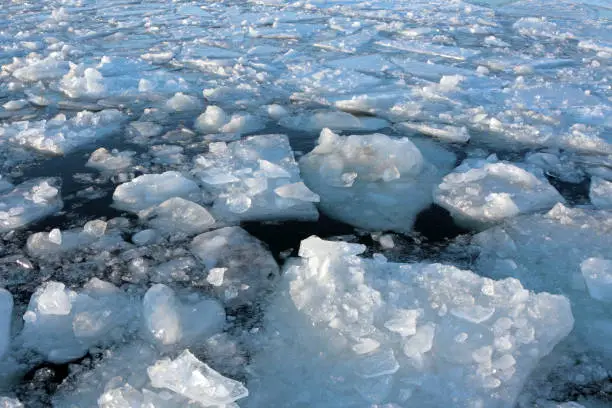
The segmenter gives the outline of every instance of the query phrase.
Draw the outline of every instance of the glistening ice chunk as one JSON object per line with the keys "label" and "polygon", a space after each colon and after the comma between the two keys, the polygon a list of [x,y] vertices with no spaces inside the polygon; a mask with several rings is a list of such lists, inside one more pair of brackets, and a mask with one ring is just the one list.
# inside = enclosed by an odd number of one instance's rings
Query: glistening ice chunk
{"label": "glistening ice chunk", "polygon": [[248,390],[239,382],[223,376],[204,363],[200,361],[187,349],[174,360],[164,359],[158,361],[147,370],[152,385],[157,388],[166,388],[201,404],[205,406],[224,406],[244,397],[248,396]]}
{"label": "glistening ice chunk", "polygon": [[340,136],[325,128],[321,133],[316,147],[299,161],[305,185],[320,197],[319,208],[329,216],[358,227],[375,231],[388,230],[407,232],[411,230],[418,213],[432,203],[431,188],[440,181],[442,176],[454,164],[455,156],[430,140],[421,141],[417,144],[408,138],[391,138],[382,134]]}
{"label": "glistening ice chunk", "polygon": [[45,179],[35,179],[22,183],[4,194],[0,193],[0,232],[6,232],[26,225],[36,221],[56,212],[62,208],[63,204],[59,190],[60,180],[56,178],[47,178]]}
{"label": "glistening ice chunk", "polygon": [[113,197],[114,204],[117,208],[133,212],[137,212],[144,210],[161,203],[173,197],[179,197],[187,199],[197,199],[200,192],[198,185],[193,181],[184,177],[180,173],[173,171],[169,171],[161,174],[148,174],[140,176],[129,182],[119,185],[115,190]]}
{"label": "glistening ice chunk", "polygon": [[146,293],[143,299],[143,313],[147,331],[155,341],[164,346],[174,344],[180,341],[182,332],[181,328],[180,309],[179,303],[172,289],[162,284],[157,284],[150,288]]}
{"label": "glistening ice chunk", "polygon": [[528,170],[508,162],[499,162],[492,158],[487,160],[467,160],[450,174],[444,177],[443,182],[434,190],[434,201],[449,211],[451,215],[458,224],[467,228],[482,229],[508,218],[514,217],[521,214],[551,209],[557,202],[564,202],[563,198],[557,191],[546,179],[540,169],[532,168]]}
{"label": "glistening ice chunk", "polygon": [[[451,406],[513,408],[525,381],[540,359],[572,330],[573,319],[568,300],[563,296],[529,292],[515,278],[495,281],[449,265],[435,264],[399,264],[357,256],[365,251],[365,246],[310,237],[300,243],[300,258],[287,262],[282,282],[266,313],[265,326],[271,347],[259,348],[252,361],[251,399],[255,406],[325,406],[326,402],[333,401],[335,406],[365,406],[402,401],[402,405],[435,408]],[[317,392],[295,392],[296,388]]]}

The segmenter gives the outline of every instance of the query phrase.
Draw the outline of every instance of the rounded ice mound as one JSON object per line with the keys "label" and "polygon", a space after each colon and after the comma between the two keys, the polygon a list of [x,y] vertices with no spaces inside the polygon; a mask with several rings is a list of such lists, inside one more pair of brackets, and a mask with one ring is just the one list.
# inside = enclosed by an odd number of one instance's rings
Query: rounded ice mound
{"label": "rounded ice mound", "polygon": [[495,278],[513,277],[519,279],[527,289],[563,294],[571,300],[572,310],[577,322],[573,334],[579,343],[612,357],[612,348],[608,340],[612,335],[612,327],[609,320],[612,313],[612,305],[609,301],[612,297],[612,274],[610,265],[612,242],[612,211],[575,208],[568,208],[559,203],[546,214],[523,215],[473,236],[472,243],[478,257],[474,265],[478,273]]}
{"label": "rounded ice mound", "polygon": [[376,406],[461,407],[512,408],[525,380],[541,358],[572,330],[573,319],[568,300],[563,296],[529,292],[515,278],[495,281],[449,265],[435,264],[395,264],[382,259],[368,259],[357,256],[365,251],[365,246],[310,237],[301,243],[298,259],[289,261],[276,297],[267,310],[265,325],[271,343],[258,343],[252,364],[253,377],[249,381],[252,406],[314,406],[355,407]]}
{"label": "rounded ice mound", "polygon": [[132,151],[119,151],[115,150],[109,151],[104,148],[97,148],[90,156],[86,164],[87,167],[90,167],[102,172],[112,173],[113,172],[118,172],[129,168],[132,164],[133,159],[132,158],[136,153]]}
{"label": "rounded ice mound", "polygon": [[203,207],[191,201],[178,197],[173,197],[163,202],[146,213],[147,224],[160,231],[165,234],[180,233],[188,235],[194,235],[205,231],[211,228],[215,223],[214,217]]}
{"label": "rounded ice mound", "polygon": [[0,194],[0,232],[7,232],[34,222],[54,213],[63,207],[63,202],[60,193],[60,180],[57,178],[40,178],[27,181],[6,192]]}
{"label": "rounded ice mound", "polygon": [[159,174],[148,174],[140,176],[129,182],[119,185],[115,190],[113,196],[114,206],[122,210],[133,212],[138,212],[159,204],[173,197],[190,198],[197,200],[201,194],[198,185],[193,181],[182,176],[179,172],[173,171],[169,171]]}
{"label": "rounded ice mound", "polygon": [[417,214],[432,203],[431,189],[439,182],[443,174],[453,166],[455,159],[454,155],[431,141],[423,140],[416,142],[406,138],[391,138],[383,134],[340,136],[325,128],[320,135],[317,146],[300,160],[300,167],[305,184],[320,197],[319,208],[329,216],[360,228],[375,230],[391,230],[399,232],[409,232],[412,228]]}
{"label": "rounded ice mound", "polygon": [[463,227],[473,229],[484,229],[503,220],[522,214],[551,209],[555,204],[564,200],[554,187],[548,182],[540,170],[536,168],[528,170],[508,162],[499,161],[492,157],[485,160],[466,160],[451,173],[445,176],[441,184],[434,189],[434,202],[449,211],[456,223]]}

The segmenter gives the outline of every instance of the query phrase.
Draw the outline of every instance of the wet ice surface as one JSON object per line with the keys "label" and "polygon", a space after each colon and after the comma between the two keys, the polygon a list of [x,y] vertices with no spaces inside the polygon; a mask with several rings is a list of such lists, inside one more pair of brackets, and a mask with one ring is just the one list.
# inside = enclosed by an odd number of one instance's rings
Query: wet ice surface
{"label": "wet ice surface", "polygon": [[73,1],[25,2],[13,0],[0,5],[0,286],[0,405],[133,407],[234,406],[404,406],[595,407],[610,404],[612,265],[611,245],[612,167],[612,7],[604,0],[445,1],[313,0],[295,3],[276,1]]}

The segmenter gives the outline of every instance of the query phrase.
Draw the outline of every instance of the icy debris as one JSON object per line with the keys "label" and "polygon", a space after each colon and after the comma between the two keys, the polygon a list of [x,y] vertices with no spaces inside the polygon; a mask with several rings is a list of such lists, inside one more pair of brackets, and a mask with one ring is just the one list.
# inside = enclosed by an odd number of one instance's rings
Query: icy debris
{"label": "icy debris", "polygon": [[270,289],[275,285],[279,274],[278,265],[263,243],[239,227],[228,227],[201,234],[194,238],[191,243],[191,252],[205,265],[208,280],[213,269],[224,268],[221,282],[218,278],[211,283],[213,292],[221,299],[224,304],[234,307],[241,305],[251,304],[262,297]]}
{"label": "icy debris", "polygon": [[114,205],[120,209],[132,212],[138,212],[159,204],[170,198],[176,197],[197,200],[201,197],[198,185],[193,181],[183,176],[179,173],[175,171],[169,171],[161,174],[147,174],[140,176],[129,182],[119,185],[115,190],[113,197]]}
{"label": "icy debris", "polygon": [[408,138],[392,138],[382,134],[340,136],[325,128],[320,135],[317,146],[300,160],[300,166],[306,186],[320,196],[319,208],[331,217],[361,228],[378,231],[387,230],[406,232],[411,230],[418,213],[430,205],[432,201],[431,189],[438,183],[444,173],[450,170],[455,161],[454,155],[430,141],[419,141],[418,146]]}
{"label": "icy debris", "polygon": [[198,116],[193,126],[198,132],[206,134],[215,133],[236,133],[240,134],[253,133],[264,128],[265,125],[262,120],[248,113],[238,113],[228,116],[223,109],[217,106],[211,105],[206,108],[205,112]]}
{"label": "icy debris", "polygon": [[174,197],[167,200],[143,214],[146,220],[147,224],[165,234],[181,233],[189,235],[193,235],[201,233],[211,228],[215,223],[214,217],[203,207],[191,201],[178,197]]}
{"label": "icy debris", "polygon": [[157,361],[153,366],[147,369],[152,385],[157,388],[166,388],[205,406],[224,406],[244,397],[248,396],[248,391],[241,383],[223,376],[193,356],[188,350],[186,350],[174,360],[165,359]]}
{"label": "icy debris", "polygon": [[0,193],[0,232],[4,232],[19,228],[43,218],[60,210],[63,206],[59,188],[60,181],[56,178],[40,178],[24,182],[8,192]]}
{"label": "icy debris", "polygon": [[596,207],[600,209],[612,209],[612,182],[598,177],[592,177],[590,185],[589,196],[592,204]]}
{"label": "icy debris", "polygon": [[93,278],[84,287],[82,291],[78,293],[65,287],[63,283],[48,281],[38,288],[31,298],[26,312],[23,317],[24,327],[18,338],[18,343],[27,349],[31,349],[39,353],[47,361],[54,363],[64,363],[84,356],[90,346],[108,344],[120,340],[128,333],[135,330],[134,322],[139,313],[132,300],[112,284]]}
{"label": "icy debris", "polygon": [[484,160],[478,159],[474,160],[469,159],[444,178],[442,182],[434,191],[434,202],[448,210],[456,223],[466,228],[483,229],[501,221],[522,214],[551,209],[557,202],[564,202],[563,198],[546,179],[539,168],[524,168],[508,162],[498,161],[494,156]]}
{"label": "icy debris", "polygon": [[581,263],[581,271],[585,281],[589,293],[592,298],[604,302],[612,302],[612,260],[597,258],[589,258]]}
{"label": "icy debris", "polygon": [[322,129],[327,128],[337,131],[374,131],[388,127],[389,123],[385,119],[370,117],[358,117],[346,112],[336,111],[323,111],[321,112],[309,113],[296,116],[285,116],[280,119],[279,124],[284,127],[291,129],[309,132],[320,132]]}
{"label": "icy debris", "polygon": [[450,125],[430,124],[406,122],[403,122],[396,125],[397,129],[401,131],[405,131],[416,132],[434,137],[445,141],[457,143],[465,143],[469,141],[470,135],[466,127],[459,127]]}
{"label": "icy debris", "polygon": [[572,330],[573,319],[568,300],[562,296],[528,292],[515,278],[495,281],[452,266],[439,264],[398,264],[356,256],[366,251],[363,245],[327,241],[311,237],[301,242],[299,259],[288,262],[280,289],[266,312],[265,329],[270,335],[270,347],[258,347],[251,366],[253,374],[249,380],[252,406],[332,406],[358,407],[370,404],[433,407],[456,406],[513,407],[525,380],[541,358]]}
{"label": "icy debris", "polygon": [[162,133],[163,127],[156,123],[148,121],[135,121],[130,123],[127,127],[127,132],[133,137],[139,139],[144,139],[144,140],[158,136]]}
{"label": "icy debris", "polygon": [[17,399],[15,399],[7,397],[0,397],[0,407],[3,408],[24,408],[24,405]]}
{"label": "icy debris", "polygon": [[87,167],[90,167],[102,172],[119,172],[131,167],[135,152],[129,151],[120,151],[113,149],[111,152],[104,148],[97,148],[90,156],[86,164]]}
{"label": "icy debris", "polygon": [[10,345],[12,316],[14,303],[13,301],[13,297],[10,292],[0,287],[0,362],[3,358]]}
{"label": "icy debris", "polygon": [[124,114],[115,109],[107,109],[99,112],[81,111],[69,119],[62,113],[49,120],[31,121],[22,121],[5,124],[0,128],[0,134],[4,134],[12,144],[30,148],[41,152],[60,155],[68,153],[78,147],[95,141],[118,131],[126,118]]}
{"label": "icy debris", "polygon": [[299,184],[301,180],[299,170],[286,135],[257,135],[233,143],[216,142],[210,144],[208,153],[196,157],[193,171],[203,184],[204,188],[213,196],[212,212],[216,219],[227,221],[303,220],[316,220],[319,214],[313,203],[315,197]]}
{"label": "icy debris", "polygon": [[612,238],[612,215],[609,211],[571,208],[558,204],[547,213],[521,216],[473,236],[472,244],[478,255],[475,265],[476,271],[484,275],[499,278],[511,276],[520,280],[523,285],[531,290],[546,291],[563,294],[571,300],[573,314],[576,318],[575,334],[579,342],[610,356],[612,352],[609,343],[601,340],[610,336],[609,316],[612,311],[610,304],[596,299],[607,298],[607,279]]}

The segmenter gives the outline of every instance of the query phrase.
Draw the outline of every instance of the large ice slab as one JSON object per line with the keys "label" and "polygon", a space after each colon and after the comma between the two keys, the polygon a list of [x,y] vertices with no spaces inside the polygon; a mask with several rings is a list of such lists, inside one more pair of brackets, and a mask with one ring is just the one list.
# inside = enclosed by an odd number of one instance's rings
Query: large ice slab
{"label": "large ice slab", "polygon": [[60,192],[60,180],[56,178],[40,178],[27,181],[10,190],[0,193],[0,232],[4,232],[19,228],[36,221],[56,212],[63,207],[63,203]]}
{"label": "large ice slab", "polygon": [[286,135],[256,135],[231,143],[217,142],[211,143],[208,153],[196,157],[194,171],[206,190],[213,196],[212,212],[215,217],[226,221],[309,220],[317,220],[318,213],[313,203],[319,199],[300,184],[300,173]]}
{"label": "large ice slab", "polygon": [[251,406],[333,406],[354,407],[391,404],[436,408],[448,406],[512,408],[524,382],[539,360],[572,330],[573,322],[569,301],[563,296],[529,292],[514,278],[497,281],[449,265],[435,264],[395,264],[382,258],[368,259],[357,256],[366,250],[362,245],[327,241],[312,236],[301,243],[299,258],[288,263],[278,295],[267,311],[265,328],[270,334],[270,346],[258,345],[252,366],[252,376],[249,384],[252,397]]}
{"label": "large ice slab", "polygon": [[612,310],[608,298],[610,248],[612,244],[612,214],[608,211],[571,208],[558,204],[547,213],[521,216],[478,234],[473,239],[472,244],[477,251],[478,256],[475,266],[479,273],[496,278],[511,276],[517,278],[529,289],[563,294],[571,300],[573,313],[576,318],[575,334],[580,342],[612,356],[612,349],[604,339],[611,335],[609,317]]}
{"label": "large ice slab", "polygon": [[138,212],[159,204],[171,198],[176,197],[198,200],[201,198],[199,186],[193,181],[187,178],[175,171],[170,171],[160,174],[147,174],[140,176],[129,182],[119,185],[115,190],[113,197],[115,207],[124,210],[132,212]]}
{"label": "large ice slab", "polygon": [[278,266],[272,255],[261,241],[249,234],[240,227],[227,227],[201,234],[194,238],[191,243],[191,251],[204,265],[210,287],[225,304],[232,307],[251,304],[260,299],[276,284],[279,273]]}
{"label": "large ice slab", "polygon": [[454,164],[455,159],[454,155],[431,141],[419,141],[417,146],[410,138],[392,138],[382,134],[340,136],[325,128],[320,135],[317,146],[299,161],[305,184],[322,198],[318,207],[331,217],[361,228],[373,230],[391,230],[401,232],[407,232],[411,230],[418,213],[432,203],[431,189]]}
{"label": "large ice slab", "polygon": [[490,158],[486,160],[467,160],[444,178],[434,191],[434,202],[448,210],[456,223],[466,228],[482,229],[509,218],[522,214],[551,209],[557,202],[564,202],[563,198],[557,191],[546,179],[540,169],[526,166],[519,166],[509,162],[499,161],[495,158]]}

